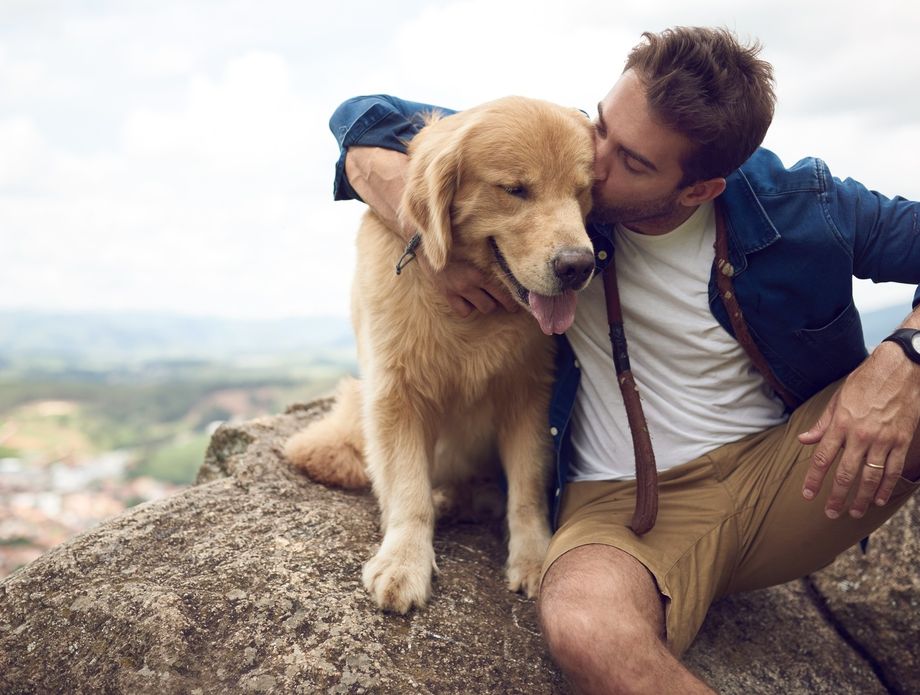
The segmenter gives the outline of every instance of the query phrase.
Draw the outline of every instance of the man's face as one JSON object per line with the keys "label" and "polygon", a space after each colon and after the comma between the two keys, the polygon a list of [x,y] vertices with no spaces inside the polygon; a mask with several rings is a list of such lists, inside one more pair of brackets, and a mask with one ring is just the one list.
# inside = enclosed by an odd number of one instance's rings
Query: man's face
{"label": "man's face", "polygon": [[632,70],[625,72],[604,99],[598,105],[598,116],[595,123],[595,176],[593,216],[603,221],[618,222],[636,231],[657,234],[669,231],[678,225],[692,213],[692,209],[684,207],[678,200],[682,189],[678,187],[683,177],[680,160],[691,144],[685,136],[662,125],[649,108],[642,83]]}

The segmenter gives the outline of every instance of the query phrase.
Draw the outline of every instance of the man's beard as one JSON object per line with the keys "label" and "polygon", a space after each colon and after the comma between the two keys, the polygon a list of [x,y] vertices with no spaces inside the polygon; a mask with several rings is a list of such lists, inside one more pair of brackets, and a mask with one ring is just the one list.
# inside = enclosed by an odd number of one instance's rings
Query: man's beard
{"label": "man's beard", "polygon": [[676,189],[669,194],[655,200],[620,205],[616,204],[608,205],[596,199],[590,214],[592,220],[600,222],[614,224],[618,223],[628,226],[666,219],[675,214],[680,206],[677,201],[680,191]]}

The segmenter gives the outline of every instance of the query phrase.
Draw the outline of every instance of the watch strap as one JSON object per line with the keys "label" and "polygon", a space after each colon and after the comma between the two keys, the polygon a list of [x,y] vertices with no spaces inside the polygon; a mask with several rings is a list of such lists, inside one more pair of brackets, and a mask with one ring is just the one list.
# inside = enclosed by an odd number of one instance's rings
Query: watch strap
{"label": "watch strap", "polygon": [[899,345],[903,350],[908,358],[920,365],[920,353],[914,346],[913,341],[916,335],[920,335],[920,329],[901,328],[884,338],[882,342],[890,341]]}

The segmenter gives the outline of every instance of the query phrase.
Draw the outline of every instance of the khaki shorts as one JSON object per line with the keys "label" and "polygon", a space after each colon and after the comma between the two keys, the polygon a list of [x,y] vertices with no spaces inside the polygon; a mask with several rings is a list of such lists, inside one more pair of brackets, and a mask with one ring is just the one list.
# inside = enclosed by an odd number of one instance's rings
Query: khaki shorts
{"label": "khaki shorts", "polygon": [[855,520],[845,513],[837,520],[829,520],[823,512],[833,468],[816,499],[806,503],[801,492],[814,446],[801,446],[795,435],[812,427],[841,382],[836,382],[813,397],[794,412],[787,423],[721,447],[686,464],[665,471],[659,475],[659,510],[656,525],[649,533],[639,538],[628,529],[635,502],[635,481],[592,481],[567,484],[562,499],[559,528],[552,540],[543,568],[544,575],[553,562],[571,549],[590,544],[610,545],[631,554],[650,571],[666,601],[667,646],[676,655],[682,654],[694,639],[712,602],[728,594],[775,585],[800,577],[830,564],[839,553],[859,541],[887,520],[920,485],[901,478],[886,507],[871,506],[863,519]]}

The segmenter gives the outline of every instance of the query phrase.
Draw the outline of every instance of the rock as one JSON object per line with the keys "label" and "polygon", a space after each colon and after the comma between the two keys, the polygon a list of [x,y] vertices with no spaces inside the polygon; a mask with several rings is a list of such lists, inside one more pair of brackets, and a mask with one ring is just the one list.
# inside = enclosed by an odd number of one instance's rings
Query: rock
{"label": "rock", "polygon": [[840,557],[833,565],[810,578],[813,589],[836,628],[868,660],[876,666],[880,679],[892,692],[920,693],[920,560],[920,500],[916,494],[881,530],[872,535],[865,553],[854,547]]}
{"label": "rock", "polygon": [[[195,486],[175,496],[141,506],[54,549],[0,583],[0,693],[93,692],[128,693],[568,693],[566,684],[546,655],[537,627],[534,603],[505,590],[503,580],[504,541],[501,525],[448,524],[438,530],[435,546],[441,571],[429,607],[402,617],[378,612],[360,584],[360,568],[378,540],[376,507],[370,493],[345,492],[314,485],[280,461],[280,448],[287,437],[330,405],[319,400],[280,416],[217,430]],[[868,572],[857,556],[810,580],[726,599],[715,606],[686,662],[723,693],[875,693],[919,690],[916,665],[898,670],[863,645],[890,631],[906,649],[917,644],[917,613],[903,623],[885,607],[893,595],[915,607],[920,593],[908,569],[916,560],[895,557],[884,572],[905,578],[889,586],[879,575],[878,605],[852,604],[854,594],[863,602],[866,592],[841,590],[838,597],[826,588],[849,581],[829,572]],[[837,632],[850,610],[861,614],[855,619],[873,629],[864,636],[854,627],[846,640]],[[916,557],[916,527],[907,530],[903,511],[891,532],[911,536]],[[899,536],[892,547],[906,547]]]}

